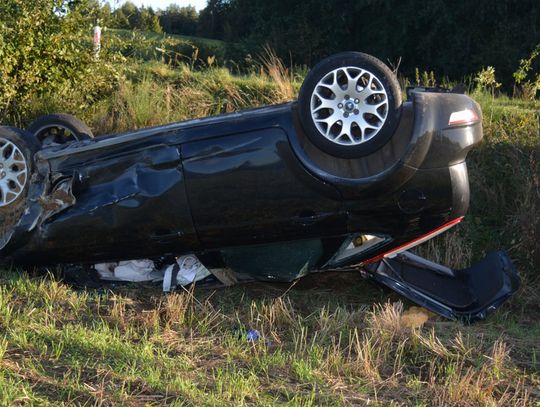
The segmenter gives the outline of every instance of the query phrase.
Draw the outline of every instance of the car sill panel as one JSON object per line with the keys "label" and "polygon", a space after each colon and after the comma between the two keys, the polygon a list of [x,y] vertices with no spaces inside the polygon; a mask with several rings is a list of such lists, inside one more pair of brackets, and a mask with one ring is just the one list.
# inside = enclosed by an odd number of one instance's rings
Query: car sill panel
{"label": "car sill panel", "polygon": [[369,265],[365,269],[369,277],[399,293],[408,299],[438,314],[450,319],[463,321],[469,323],[484,319],[501,305],[519,288],[520,280],[516,270],[507,254],[503,251],[495,251],[490,253],[482,260],[469,268],[452,270],[452,273],[440,273],[439,267],[430,267],[430,261],[419,264],[410,261],[410,256],[399,255],[393,258],[385,258],[379,262]]}

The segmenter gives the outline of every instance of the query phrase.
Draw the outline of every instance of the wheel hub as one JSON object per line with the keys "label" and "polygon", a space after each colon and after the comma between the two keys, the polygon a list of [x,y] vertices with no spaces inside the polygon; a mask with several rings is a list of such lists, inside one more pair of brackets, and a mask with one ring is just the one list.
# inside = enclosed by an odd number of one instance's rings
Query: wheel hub
{"label": "wheel hub", "polygon": [[355,107],[355,103],[350,100],[349,100],[344,103],[345,111],[349,112],[349,113],[354,111]]}
{"label": "wheel hub", "polygon": [[0,138],[0,207],[8,206],[22,195],[27,182],[28,175],[27,164],[24,155],[17,145],[11,141],[4,138]]}
{"label": "wheel hub", "polygon": [[389,102],[386,90],[380,80],[372,73],[358,67],[343,67],[330,72],[321,79],[315,87],[311,99],[311,115],[318,130],[327,139],[337,144],[344,145],[359,145],[372,139],[380,131],[387,119]]}

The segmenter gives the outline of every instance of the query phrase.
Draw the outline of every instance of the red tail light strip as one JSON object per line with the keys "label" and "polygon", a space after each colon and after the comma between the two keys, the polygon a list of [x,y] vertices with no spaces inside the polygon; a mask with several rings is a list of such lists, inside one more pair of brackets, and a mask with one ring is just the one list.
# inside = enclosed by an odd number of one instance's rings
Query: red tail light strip
{"label": "red tail light strip", "polygon": [[464,217],[461,216],[433,230],[428,233],[417,238],[409,242],[403,244],[399,246],[360,263],[360,265],[364,265],[372,263],[379,261],[385,257],[392,257],[403,251],[407,250],[420,244],[442,233],[456,225],[462,221]]}

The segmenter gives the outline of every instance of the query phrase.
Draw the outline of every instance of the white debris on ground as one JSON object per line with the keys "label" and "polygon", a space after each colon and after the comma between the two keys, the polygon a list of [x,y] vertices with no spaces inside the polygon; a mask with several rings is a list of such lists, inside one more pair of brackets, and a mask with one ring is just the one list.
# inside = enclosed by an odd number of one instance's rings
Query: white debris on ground
{"label": "white debris on ground", "polygon": [[115,281],[137,282],[156,281],[163,281],[163,272],[156,269],[153,261],[149,260],[130,260],[113,263],[103,263],[94,265],[95,270],[97,271],[101,279]]}
{"label": "white debris on ground", "polygon": [[114,270],[114,273],[116,277],[125,281],[139,282],[150,281],[161,281],[163,278],[163,273],[157,270],[156,269],[153,261],[149,260],[133,260],[127,261],[120,262]]}
{"label": "white debris on ground", "polygon": [[169,292],[175,289],[178,285],[184,286],[194,282],[202,280],[211,274],[209,270],[201,263],[195,255],[186,255],[178,258],[174,264],[164,267],[158,271],[153,261],[148,259],[142,260],[133,260],[109,263],[102,263],[94,265],[94,268],[98,273],[101,279],[111,281],[140,282],[154,282],[163,281],[163,292]]}
{"label": "white debris on ground", "polygon": [[175,264],[171,265],[166,268],[163,283],[163,292],[169,292],[175,289],[177,285],[183,286],[204,279],[212,273],[201,263],[195,255],[186,255],[178,258]]}

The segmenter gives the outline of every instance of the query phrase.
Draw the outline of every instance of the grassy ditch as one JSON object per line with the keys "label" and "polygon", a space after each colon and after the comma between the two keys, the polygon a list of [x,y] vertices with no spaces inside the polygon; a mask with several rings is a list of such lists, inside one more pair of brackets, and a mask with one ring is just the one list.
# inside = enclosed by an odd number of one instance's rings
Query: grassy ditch
{"label": "grassy ditch", "polygon": [[[538,405],[540,401],[540,280],[537,272],[540,268],[540,151],[539,102],[494,97],[480,91],[472,95],[483,105],[485,141],[468,157],[472,193],[470,213],[458,228],[426,244],[421,250],[425,256],[459,266],[482,257],[488,250],[505,247],[518,266],[524,285],[514,298],[487,321],[471,326],[444,321],[415,309],[393,294],[362,280],[357,273],[330,274],[307,277],[294,285],[252,284],[221,290],[196,289],[164,295],[154,286],[125,286],[85,292],[46,276],[22,273],[14,270],[2,274],[0,284],[0,405],[217,405],[346,405],[483,406]],[[65,110],[83,117],[99,135],[291,100],[297,95],[302,76],[270,60],[261,68],[238,77],[222,66],[197,70],[185,63],[175,68],[155,60],[126,63],[124,76],[112,92],[88,105],[81,94],[60,97],[50,94],[31,100],[27,116],[16,119],[21,127],[39,114]],[[254,343],[245,339],[248,329],[258,329],[262,338]]]}
{"label": "grassy ditch", "polygon": [[[88,292],[75,290],[50,278],[39,278],[14,273],[3,276],[0,291],[0,404],[135,405],[235,405],[354,405],[481,406],[535,405],[539,398],[538,362],[540,323],[509,306],[487,322],[469,327],[434,319],[420,328],[414,328],[416,316],[405,308],[397,297],[382,292],[353,273],[308,277],[290,290],[288,286],[252,284],[229,289],[184,291],[165,296],[152,286],[141,289],[128,286],[110,291]],[[261,335],[260,341],[251,342],[246,339],[248,329],[257,329]]]}

